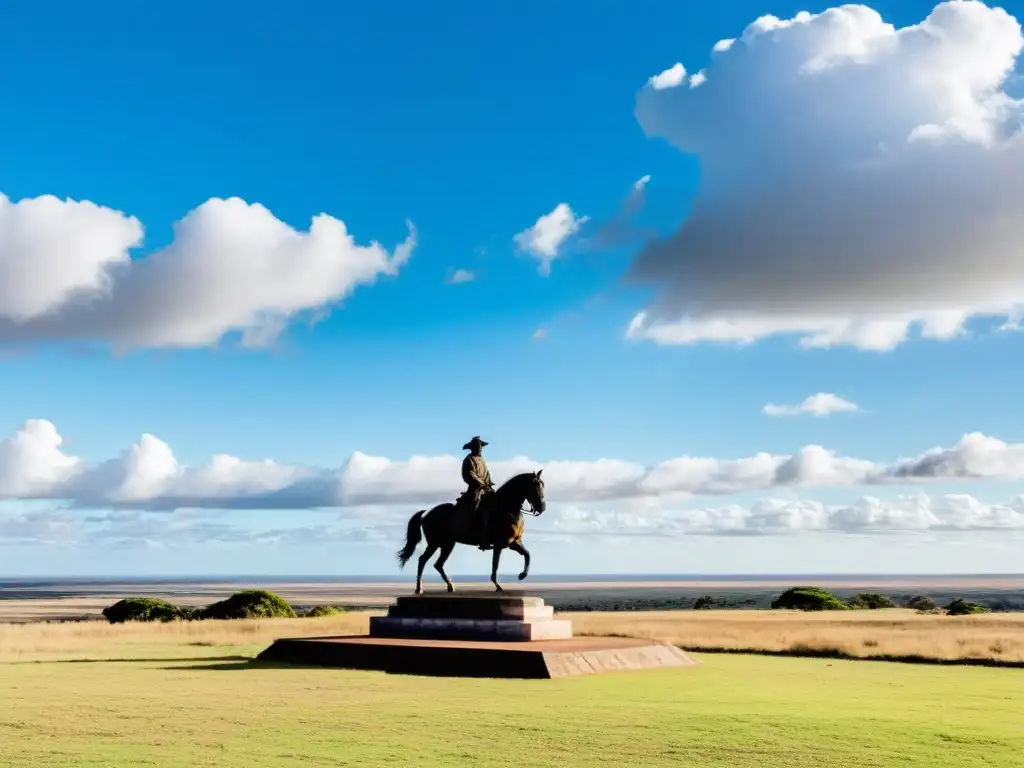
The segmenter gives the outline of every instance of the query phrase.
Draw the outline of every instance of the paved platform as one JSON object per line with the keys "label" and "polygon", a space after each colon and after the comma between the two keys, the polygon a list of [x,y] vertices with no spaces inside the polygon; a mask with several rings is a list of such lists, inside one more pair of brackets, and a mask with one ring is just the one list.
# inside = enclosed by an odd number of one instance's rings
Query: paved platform
{"label": "paved platform", "polygon": [[535,679],[546,679],[620,671],[694,666],[695,662],[683,651],[672,646],[641,639],[602,637],[582,637],[524,642],[429,640],[410,638],[386,638],[361,635],[279,639],[258,656],[258,661],[381,671],[392,674],[437,676]]}

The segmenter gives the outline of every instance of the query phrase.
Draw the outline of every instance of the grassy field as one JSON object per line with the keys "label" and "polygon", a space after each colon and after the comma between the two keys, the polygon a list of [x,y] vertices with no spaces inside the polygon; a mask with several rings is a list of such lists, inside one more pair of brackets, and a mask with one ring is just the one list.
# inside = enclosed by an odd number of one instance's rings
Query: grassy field
{"label": "grassy field", "polygon": [[[786,768],[800,766],[1024,766],[1024,670],[884,664],[755,656],[696,655],[699,667],[547,681],[429,679],[337,670],[261,666],[247,662],[265,644],[203,645],[143,643],[136,634],[131,660],[0,663],[0,765],[12,767],[154,765],[162,768],[292,766],[595,766],[710,766]],[[97,659],[105,655],[95,645],[89,654]],[[124,657],[124,646],[108,655]]]}
{"label": "grassy field", "polygon": [[626,634],[637,637],[646,637],[694,649],[815,652],[828,652],[851,657],[911,657],[940,660],[974,659],[1024,664],[1024,613],[1002,613],[958,617],[922,614],[902,609],[841,612],[749,611],[709,611],[564,614],[573,618],[575,632],[590,634]]}
{"label": "grassy field", "polygon": [[[588,612],[559,614],[572,620],[576,634],[625,634],[656,639],[689,648],[767,651],[832,652],[856,657],[915,656],[927,659],[980,659],[1024,664],[1024,613],[1007,613],[960,617],[915,614],[912,610],[893,610],[806,613],[783,611],[682,611],[611,613]],[[269,644],[274,638],[284,636],[366,633],[371,612],[358,612],[330,618],[262,621],[212,621],[188,623],[111,625],[105,622],[0,624],[0,662],[56,659],[132,657],[155,645],[186,656],[197,644],[216,645]]]}

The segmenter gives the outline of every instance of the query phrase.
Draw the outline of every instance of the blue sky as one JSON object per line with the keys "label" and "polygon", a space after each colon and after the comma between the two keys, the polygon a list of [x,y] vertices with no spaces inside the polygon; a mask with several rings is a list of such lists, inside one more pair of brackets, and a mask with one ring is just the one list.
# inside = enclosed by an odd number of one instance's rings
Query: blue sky
{"label": "blue sky", "polygon": [[[972,319],[969,335],[939,340],[913,338],[885,352],[847,346],[803,349],[793,336],[768,336],[747,344],[709,341],[669,346],[625,337],[630,320],[658,297],[660,283],[636,285],[626,275],[644,244],[636,240],[595,251],[569,241],[546,278],[512,239],[562,202],[597,226],[615,217],[637,179],[650,175],[639,223],[666,239],[685,222],[704,182],[698,158],[646,133],[634,110],[647,79],[682,61],[690,74],[709,66],[711,47],[769,12],[783,19],[830,6],[742,1],[715,6],[660,2],[597,9],[592,3],[443,4],[217,3],[215,9],[112,2],[59,9],[24,3],[3,11],[0,53],[0,190],[11,202],[43,195],[91,201],[139,218],[146,242],[131,255],[139,261],[173,243],[175,222],[211,197],[241,197],[303,232],[321,212],[343,221],[358,243],[394,248],[415,224],[417,245],[399,273],[356,288],[313,325],[296,315],[270,348],[239,348],[230,332],[213,346],[137,349],[123,355],[69,338],[9,343],[0,380],[0,435],[12,435],[29,419],[48,419],[64,438],[63,450],[92,465],[116,457],[147,432],[168,443],[181,464],[202,465],[214,454],[324,468],[340,468],[354,451],[399,460],[454,453],[474,433],[488,440],[487,458],[587,462],[608,457],[650,466],[681,455],[733,459],[821,445],[842,455],[887,465],[979,431],[1013,446],[1023,441],[1019,388],[1021,336]],[[297,530],[287,541],[205,541],[198,534],[160,543],[160,525],[189,529],[170,512],[137,512],[151,526],[144,535],[95,539],[19,533],[0,543],[0,573],[393,573],[394,521],[419,508],[381,505],[378,534],[345,538],[349,526],[377,526],[374,510],[207,510],[203,517],[244,531]],[[1020,529],[893,533],[807,533],[752,536],[635,534],[611,528],[605,537],[538,538],[533,546],[538,572],[718,572],[1019,570]],[[1011,471],[979,483],[952,476],[927,486],[860,487],[856,484],[781,491],[784,496],[843,506],[864,495],[969,493],[985,503],[1009,503],[1020,490]],[[859,412],[774,419],[761,412],[767,403],[795,404],[818,392],[834,393],[861,406]],[[66,497],[0,501],[9,521],[108,513],[104,510],[65,512]],[[671,501],[666,510],[755,504],[780,492],[756,490]],[[896,28],[920,22],[935,4],[915,2],[870,4]],[[455,571],[484,572],[488,557],[468,550],[457,555]],[[445,281],[455,268],[473,271],[475,280],[452,286]],[[337,538],[318,541],[315,526],[329,526]],[[616,502],[599,502],[592,515],[612,514]],[[1007,12],[1024,19],[1024,4],[1005,3]],[[8,245],[10,264],[30,258]]]}

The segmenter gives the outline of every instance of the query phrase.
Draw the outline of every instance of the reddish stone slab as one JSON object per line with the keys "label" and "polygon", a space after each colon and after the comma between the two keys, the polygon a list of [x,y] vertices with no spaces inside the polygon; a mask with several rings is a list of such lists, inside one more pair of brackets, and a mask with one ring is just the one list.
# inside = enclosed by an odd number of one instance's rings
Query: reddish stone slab
{"label": "reddish stone slab", "polygon": [[618,671],[690,666],[696,664],[686,653],[675,647],[642,639],[603,637],[579,637],[567,639],[520,642],[455,641],[358,636],[279,639],[259,655],[259,661],[382,671],[387,673],[436,676],[544,679]]}
{"label": "reddish stone slab", "polygon": [[373,637],[388,638],[482,641],[505,642],[512,641],[527,642],[540,640],[567,639],[572,638],[572,622],[567,620],[545,619],[536,621],[522,620],[499,620],[407,618],[390,616],[370,618],[369,634]]}

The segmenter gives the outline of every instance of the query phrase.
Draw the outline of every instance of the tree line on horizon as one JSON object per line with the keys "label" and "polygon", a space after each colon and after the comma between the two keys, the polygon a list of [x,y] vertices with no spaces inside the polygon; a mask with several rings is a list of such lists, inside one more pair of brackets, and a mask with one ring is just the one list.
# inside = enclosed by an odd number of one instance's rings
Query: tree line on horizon
{"label": "tree line on horizon", "polygon": [[[122,599],[104,609],[101,614],[111,623],[122,623],[130,621],[153,622],[247,619],[256,618],[316,618],[342,613],[346,609],[332,605],[316,605],[304,610],[297,610],[283,598],[267,590],[251,589],[241,591],[205,607],[180,606],[159,598],[134,596]],[[957,597],[940,606],[934,599],[925,595],[913,595],[900,604],[887,596],[876,593],[860,592],[844,600],[830,591],[811,586],[797,586],[784,591],[769,603],[772,610],[824,611],[867,610],[906,608],[922,614],[939,614],[957,616],[984,613],[990,610],[981,604]],[[757,609],[756,598],[737,599],[703,595],[684,605],[665,606],[666,599],[636,600],[627,608],[616,602],[613,606],[603,605],[600,599],[577,605],[570,602],[557,606],[560,611],[645,610],[691,607],[696,610]],[[651,602],[662,604],[652,606]]]}

